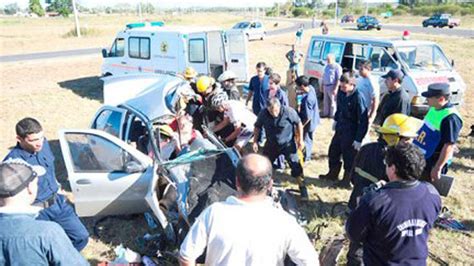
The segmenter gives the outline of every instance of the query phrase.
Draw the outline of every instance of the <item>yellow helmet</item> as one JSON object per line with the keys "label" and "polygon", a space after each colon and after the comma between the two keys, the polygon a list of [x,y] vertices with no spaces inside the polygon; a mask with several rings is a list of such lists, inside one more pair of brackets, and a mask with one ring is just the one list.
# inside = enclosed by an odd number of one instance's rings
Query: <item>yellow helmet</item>
{"label": "yellow helmet", "polygon": [[382,126],[376,128],[376,131],[381,134],[382,134],[382,138],[386,141],[389,146],[394,145],[398,143],[400,137],[411,138],[417,137],[417,133],[422,125],[423,121],[400,113],[396,113],[391,115],[386,118]]}
{"label": "yellow helmet", "polygon": [[161,134],[165,136],[167,136],[171,138],[173,137],[174,133],[173,129],[169,126],[169,125],[166,124],[158,126],[159,132]]}
{"label": "yellow helmet", "polygon": [[202,93],[206,92],[209,87],[215,82],[213,78],[206,76],[201,76],[197,81],[196,85],[198,93]]}
{"label": "yellow helmet", "polygon": [[186,68],[183,74],[184,78],[189,79],[195,78],[197,76],[197,72],[193,69],[195,68],[190,67],[186,67]]}

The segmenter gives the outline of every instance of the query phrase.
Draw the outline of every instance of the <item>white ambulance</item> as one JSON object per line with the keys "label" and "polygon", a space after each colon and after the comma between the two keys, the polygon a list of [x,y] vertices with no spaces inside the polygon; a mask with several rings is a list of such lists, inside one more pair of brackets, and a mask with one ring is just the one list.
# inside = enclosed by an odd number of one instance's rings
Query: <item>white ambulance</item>
{"label": "white ambulance", "polygon": [[217,77],[226,70],[231,70],[235,72],[239,80],[245,81],[249,79],[248,65],[247,41],[244,34],[241,30],[232,30],[224,31],[219,29],[209,28],[163,26],[163,23],[155,23],[136,23],[127,25],[126,29],[118,33],[110,49],[103,49],[102,53],[104,60],[102,67],[102,76],[121,75],[135,73],[160,73],[171,74],[182,73],[186,67],[193,67],[199,74],[210,75]]}
{"label": "white ambulance", "polygon": [[387,88],[381,76],[391,69],[401,69],[405,76],[401,86],[409,93],[412,100],[412,114],[416,116],[422,116],[427,112],[428,106],[425,98],[421,96],[422,92],[426,91],[429,84],[440,82],[449,82],[452,93],[451,102],[456,105],[461,104],[466,88],[466,84],[454,68],[454,62],[448,60],[443,51],[436,43],[429,41],[356,37],[326,36],[318,35],[311,38],[304,65],[304,74],[310,77],[312,85],[317,87],[322,77],[328,54],[334,54],[336,61],[340,64],[344,71],[353,71],[358,74],[357,67],[362,60],[370,60],[373,68],[372,74],[378,78],[382,94],[387,93]]}

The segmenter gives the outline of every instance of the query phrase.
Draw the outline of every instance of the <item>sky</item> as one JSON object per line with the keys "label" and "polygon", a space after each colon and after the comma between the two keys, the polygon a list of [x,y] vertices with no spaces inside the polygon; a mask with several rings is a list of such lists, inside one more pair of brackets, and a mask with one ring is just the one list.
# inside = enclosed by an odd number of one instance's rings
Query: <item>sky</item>
{"label": "sky", "polygon": [[[141,0],[142,4],[143,3],[150,3],[156,6],[160,6],[165,8],[178,7],[258,7],[271,6],[277,2],[285,2],[285,0]],[[115,4],[126,3],[132,5],[137,4],[140,0],[103,0],[99,1],[95,0],[76,0],[76,3],[87,7],[104,6],[114,6]],[[21,8],[25,8],[28,6],[29,0],[0,0],[0,7],[12,3],[17,3]]]}

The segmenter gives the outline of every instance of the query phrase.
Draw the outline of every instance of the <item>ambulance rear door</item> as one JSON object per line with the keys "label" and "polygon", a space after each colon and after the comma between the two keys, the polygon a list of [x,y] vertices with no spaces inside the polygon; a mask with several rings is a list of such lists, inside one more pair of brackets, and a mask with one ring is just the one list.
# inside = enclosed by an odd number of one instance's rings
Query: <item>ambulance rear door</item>
{"label": "ambulance rear door", "polygon": [[247,41],[244,32],[240,30],[230,30],[225,32],[225,41],[227,50],[226,58],[227,70],[231,70],[237,75],[237,79],[241,81],[246,81],[249,79],[248,60],[248,52]]}

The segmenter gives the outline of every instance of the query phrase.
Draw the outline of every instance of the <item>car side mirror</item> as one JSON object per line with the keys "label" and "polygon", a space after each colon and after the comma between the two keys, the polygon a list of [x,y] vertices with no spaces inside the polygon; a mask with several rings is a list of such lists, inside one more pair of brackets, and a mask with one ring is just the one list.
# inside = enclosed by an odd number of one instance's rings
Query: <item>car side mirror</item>
{"label": "car side mirror", "polygon": [[107,49],[103,48],[102,51],[102,56],[103,58],[107,58],[108,57],[108,53]]}
{"label": "car side mirror", "polygon": [[137,173],[142,172],[145,170],[145,167],[137,161],[131,160],[132,161],[128,161],[125,165],[125,172],[129,174]]}

